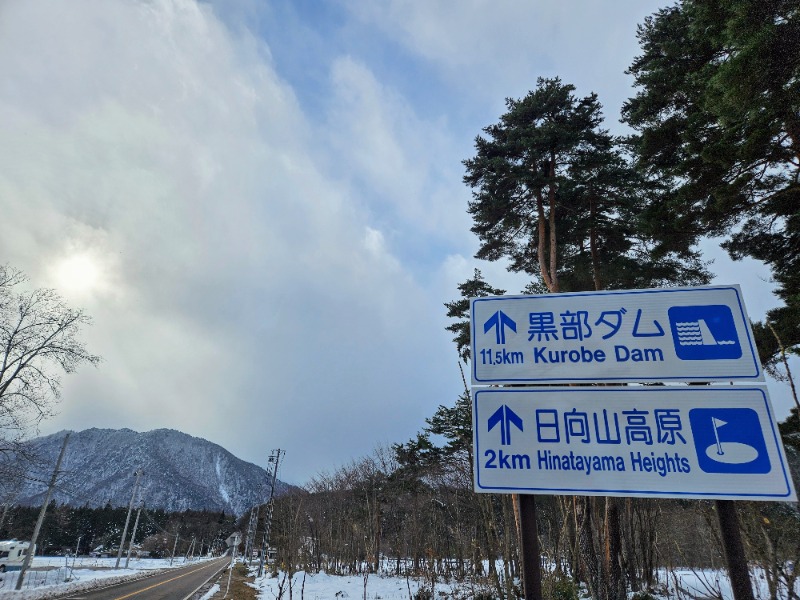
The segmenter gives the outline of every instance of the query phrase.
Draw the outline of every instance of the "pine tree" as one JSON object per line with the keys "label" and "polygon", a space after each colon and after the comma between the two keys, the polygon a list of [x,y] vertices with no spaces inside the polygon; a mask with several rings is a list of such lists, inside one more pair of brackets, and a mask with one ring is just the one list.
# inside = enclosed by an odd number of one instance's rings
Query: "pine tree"
{"label": "pine tree", "polygon": [[481,271],[475,268],[472,278],[465,281],[457,286],[460,292],[460,299],[445,303],[448,317],[457,321],[447,326],[446,330],[455,334],[453,340],[456,344],[458,353],[461,359],[466,363],[470,357],[470,326],[469,315],[471,298],[492,296],[505,294],[505,290],[493,287],[484,281]]}
{"label": "pine tree", "polygon": [[[767,320],[776,325],[788,348],[800,343],[800,327],[796,317],[800,310],[800,49],[800,11],[795,0],[684,0],[647,18],[637,31],[642,53],[629,67],[639,91],[623,108],[623,120],[638,132],[631,139],[643,175],[666,186],[664,210],[650,215],[654,230],[662,239],[682,237],[692,243],[707,235],[726,237],[723,245],[735,260],[747,256],[766,262],[772,270],[779,294],[787,306],[770,312]],[[767,359],[775,359],[775,345],[764,335],[767,346],[760,349]]]}
{"label": "pine tree", "polygon": [[658,191],[657,185],[646,185],[625,159],[619,143],[602,128],[601,106],[595,93],[578,100],[573,93],[575,88],[556,79],[538,79],[537,88],[521,100],[507,99],[507,111],[497,124],[484,128],[485,137],[476,137],[476,157],[463,161],[466,168],[465,182],[473,188],[473,197],[468,209],[474,220],[472,230],[482,241],[475,258],[491,260],[510,258],[510,269],[539,277],[550,292],[593,289],[642,287],[708,282],[708,274],[690,243],[656,243],[648,222],[639,218]]}
{"label": "pine tree", "polygon": [[[476,157],[465,161],[466,173],[464,180],[474,191],[468,208],[474,223],[472,230],[482,241],[476,257],[489,260],[510,259],[509,269],[539,278],[549,292],[631,288],[706,283],[710,277],[692,246],[696,238],[689,236],[660,236],[657,228],[665,226],[653,216],[668,218],[670,207],[663,202],[668,199],[659,183],[640,176],[626,159],[620,144],[602,128],[601,106],[595,94],[579,99],[573,95],[574,86],[562,84],[559,79],[538,79],[537,88],[521,100],[506,100],[508,110],[497,124],[483,129],[487,137],[476,138]],[[619,503],[614,499],[581,498],[573,505],[583,573],[594,597],[616,599],[625,596],[625,582],[623,577]],[[602,538],[612,540],[609,548],[602,548]],[[449,330],[460,332],[457,322]],[[458,317],[458,311],[452,310],[449,316]],[[464,359],[463,345],[458,348]],[[466,283],[459,286],[464,294]]]}

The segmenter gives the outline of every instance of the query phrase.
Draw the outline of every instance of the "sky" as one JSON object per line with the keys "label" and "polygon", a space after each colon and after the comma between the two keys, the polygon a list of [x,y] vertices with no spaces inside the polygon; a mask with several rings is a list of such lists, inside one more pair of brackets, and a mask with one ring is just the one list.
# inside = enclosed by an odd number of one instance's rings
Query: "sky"
{"label": "sky", "polygon": [[[388,444],[410,440],[440,404],[451,405],[464,388],[443,304],[458,297],[457,285],[479,268],[491,284],[517,294],[527,281],[507,273],[503,264],[474,260],[479,241],[472,233],[462,161],[474,155],[474,138],[505,111],[505,97],[519,98],[535,87],[537,77],[560,77],[581,95],[598,92],[610,131],[623,134],[618,111],[633,91],[625,70],[638,52],[636,26],[665,3],[645,0],[539,2],[507,0],[376,0],[70,0],[5,0],[0,9],[0,261],[24,270],[34,287],[51,287],[94,319],[83,335],[89,349],[104,361],[64,378],[57,416],[41,423],[40,434],[90,428],[175,429],[218,443],[242,459],[264,466],[272,448],[286,450],[279,477],[296,485]],[[703,246],[719,284],[740,283],[752,320],[778,304],[766,268],[752,261],[731,263],[712,241]],[[779,419],[792,405],[786,383],[768,382]]]}

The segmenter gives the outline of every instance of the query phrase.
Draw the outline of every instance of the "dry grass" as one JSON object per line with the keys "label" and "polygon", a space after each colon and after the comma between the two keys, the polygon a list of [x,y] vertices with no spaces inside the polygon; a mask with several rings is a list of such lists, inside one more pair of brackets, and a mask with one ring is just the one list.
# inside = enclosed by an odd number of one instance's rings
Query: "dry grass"
{"label": "dry grass", "polygon": [[247,575],[247,567],[241,563],[236,563],[231,577],[230,588],[226,597],[225,593],[228,585],[229,569],[226,569],[222,574],[218,582],[221,588],[210,600],[223,600],[223,598],[238,600],[255,600],[257,597],[255,589],[248,585],[248,582],[252,583],[254,578]]}

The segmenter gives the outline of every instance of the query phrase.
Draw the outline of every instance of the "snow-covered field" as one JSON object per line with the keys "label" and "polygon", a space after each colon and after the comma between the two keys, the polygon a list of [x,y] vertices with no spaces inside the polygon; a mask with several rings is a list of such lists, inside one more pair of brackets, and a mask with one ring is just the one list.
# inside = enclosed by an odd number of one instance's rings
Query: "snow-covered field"
{"label": "snow-covered field", "polygon": [[[421,589],[431,590],[433,584],[417,579],[409,579],[393,576],[370,575],[366,581],[366,596],[365,592],[365,579],[361,576],[335,576],[322,573],[317,574],[297,572],[291,580],[293,598],[308,600],[337,600],[341,598],[361,598],[390,600],[426,597],[418,594]],[[289,577],[283,573],[278,573],[277,577],[266,576],[256,580],[254,586],[259,592],[259,600],[274,600],[282,594],[282,598],[289,598]],[[436,583],[431,598],[473,598],[478,594],[469,585]]]}
{"label": "snow-covered field", "polygon": [[[259,592],[259,600],[272,600],[291,597],[303,600],[337,600],[341,598],[361,599],[404,600],[420,597],[467,600],[491,591],[485,588],[477,588],[468,584],[438,582],[390,576],[370,575],[365,584],[364,578],[360,576],[336,576],[298,572],[291,578],[293,593],[289,594],[289,577],[280,571],[276,577],[267,575],[255,581],[254,586]],[[677,569],[669,572],[659,571],[660,590],[655,596],[659,598],[681,600],[713,599],[733,600],[733,595],[729,578],[725,572],[714,570]],[[756,600],[766,600],[770,597],[766,582],[760,573],[751,573]],[[786,599],[787,595],[784,588],[778,598]],[[800,594],[800,581],[795,586],[795,592]],[[428,593],[418,594],[421,590]]]}
{"label": "snow-covered field", "polygon": [[[35,557],[32,566],[26,573],[21,592],[14,591],[20,571],[11,571],[0,574],[0,600],[22,599],[31,600],[47,597],[57,587],[66,591],[80,591],[114,583],[146,576],[154,571],[179,567],[185,564],[183,557],[176,558],[170,567],[170,559],[131,559],[127,569],[115,569],[116,558],[95,558]],[[125,556],[120,563],[121,567],[125,565]]]}

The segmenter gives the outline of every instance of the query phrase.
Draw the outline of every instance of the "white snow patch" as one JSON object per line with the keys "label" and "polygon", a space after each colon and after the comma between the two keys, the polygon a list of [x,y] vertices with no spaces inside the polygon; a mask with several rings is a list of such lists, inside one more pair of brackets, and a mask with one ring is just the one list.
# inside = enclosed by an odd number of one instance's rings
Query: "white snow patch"
{"label": "white snow patch", "polygon": [[219,483],[219,492],[221,496],[224,500],[226,504],[231,504],[230,500],[230,496],[227,490],[223,484],[221,470],[221,457],[217,455],[215,463],[215,468],[217,476]]}
{"label": "white snow patch", "polygon": [[[290,597],[289,586],[291,581],[292,595],[310,600],[335,600],[341,598],[361,598],[389,600],[407,600],[416,596],[420,591],[426,596],[436,598],[465,598],[473,596],[480,591],[467,582],[463,583],[438,581],[432,584],[431,579],[411,578],[371,574],[366,581],[361,575],[343,576],[329,575],[323,572],[317,574],[297,572],[291,578],[285,573],[279,571],[275,577],[268,573],[254,581],[253,587],[259,592],[258,600],[273,600],[278,597]],[[658,599],[720,598],[724,600],[733,600],[732,588],[727,574],[724,570],[704,569],[677,569],[670,571],[659,568],[656,579],[662,584],[654,595]],[[762,570],[755,568],[750,574],[754,589],[754,595],[757,600],[767,600],[770,596]],[[778,594],[779,600],[787,600],[785,587]],[[800,580],[795,585],[795,593],[800,592]]]}
{"label": "white snow patch", "polygon": [[221,589],[219,584],[214,584],[202,597],[200,600],[208,600],[216,594]]}
{"label": "white snow patch", "polygon": [[229,504],[230,502],[230,498],[228,493],[224,486],[220,482],[219,489],[220,495],[221,495],[225,502]]}

